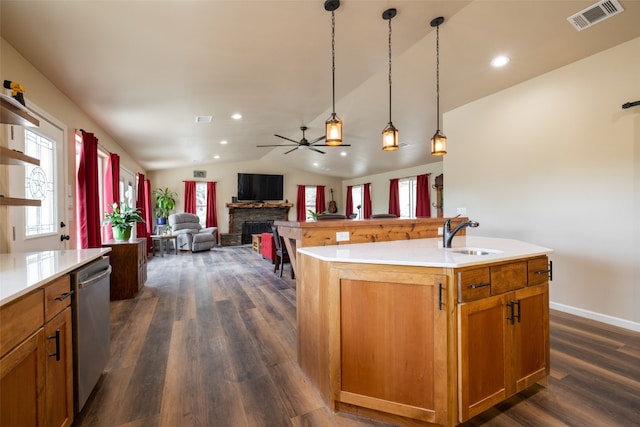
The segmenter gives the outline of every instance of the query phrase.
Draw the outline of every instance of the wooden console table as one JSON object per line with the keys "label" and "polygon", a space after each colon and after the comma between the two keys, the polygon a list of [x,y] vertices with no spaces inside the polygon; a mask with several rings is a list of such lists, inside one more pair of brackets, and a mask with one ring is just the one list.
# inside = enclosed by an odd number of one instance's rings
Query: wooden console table
{"label": "wooden console table", "polygon": [[112,268],[110,294],[110,300],[117,300],[133,298],[139,290],[143,287],[147,277],[147,240],[144,238],[140,238],[129,241],[119,242],[112,240],[103,243],[102,247],[111,247],[110,262]]}

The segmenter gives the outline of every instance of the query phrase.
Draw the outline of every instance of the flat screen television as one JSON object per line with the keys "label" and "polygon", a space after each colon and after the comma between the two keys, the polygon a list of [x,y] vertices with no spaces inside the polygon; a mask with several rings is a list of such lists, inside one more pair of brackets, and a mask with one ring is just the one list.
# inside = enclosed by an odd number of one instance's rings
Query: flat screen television
{"label": "flat screen television", "polygon": [[269,200],[273,201],[277,200],[279,201],[283,199],[283,175],[256,174],[242,173],[238,173],[238,200],[243,201],[264,201]]}

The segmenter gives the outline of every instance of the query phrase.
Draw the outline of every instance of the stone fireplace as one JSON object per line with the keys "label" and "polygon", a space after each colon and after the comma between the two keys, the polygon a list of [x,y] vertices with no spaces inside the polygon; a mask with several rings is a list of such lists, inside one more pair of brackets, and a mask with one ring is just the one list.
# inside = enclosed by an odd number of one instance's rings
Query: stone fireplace
{"label": "stone fireplace", "polygon": [[267,231],[271,232],[271,224],[275,221],[288,219],[289,210],[294,204],[286,202],[266,202],[262,203],[256,202],[234,202],[225,204],[229,211],[229,234],[221,234],[221,242],[222,246],[235,246],[248,243],[251,243],[251,234],[258,234]]}

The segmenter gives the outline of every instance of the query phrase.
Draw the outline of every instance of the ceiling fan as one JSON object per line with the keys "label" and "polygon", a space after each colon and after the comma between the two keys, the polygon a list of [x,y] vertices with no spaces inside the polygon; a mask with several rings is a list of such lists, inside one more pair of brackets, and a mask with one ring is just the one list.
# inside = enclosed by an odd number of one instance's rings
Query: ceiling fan
{"label": "ceiling fan", "polygon": [[[302,132],[302,139],[298,141],[276,134],[274,136],[284,139],[295,144],[289,144],[281,145],[283,144],[273,145],[257,145],[257,147],[296,147],[284,153],[287,154],[298,149],[308,149],[322,154],[326,153],[314,147],[321,146],[330,146],[326,144],[316,145],[319,142],[325,139],[325,136],[319,137],[311,141],[308,141],[305,136],[305,132],[308,128],[305,126],[301,126],[300,128]],[[342,144],[341,147],[350,146],[350,144]]]}

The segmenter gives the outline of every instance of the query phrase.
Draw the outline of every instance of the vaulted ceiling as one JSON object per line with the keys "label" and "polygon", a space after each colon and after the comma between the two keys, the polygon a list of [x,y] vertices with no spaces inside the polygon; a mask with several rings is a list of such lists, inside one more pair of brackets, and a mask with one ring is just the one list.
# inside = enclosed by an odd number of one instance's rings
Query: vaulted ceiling
{"label": "vaulted ceiling", "polygon": [[[429,155],[429,140],[436,128],[435,73],[435,30],[428,23],[438,15],[446,18],[440,29],[440,61],[441,113],[640,36],[640,0],[619,0],[625,11],[580,32],[570,25],[566,18],[594,4],[591,0],[503,0],[407,0],[391,1],[343,0],[336,12],[336,113],[344,120],[345,140],[351,147],[324,147],[325,155],[303,149],[284,155],[291,147],[259,148],[255,145],[287,143],[273,134],[300,140],[300,125],[308,126],[307,139],[314,139],[324,134],[324,123],[331,111],[331,14],[324,9],[324,0],[80,1],[29,1],[1,0],[1,36],[82,109],[148,171],[217,162],[234,162],[263,159],[312,172],[347,178],[383,172],[442,160]],[[388,57],[388,23],[380,15],[391,6],[399,11],[392,21],[392,121],[400,131],[401,149],[395,152],[381,151],[381,132],[389,120]],[[505,68],[493,69],[488,62],[497,54],[507,54],[512,60]],[[212,123],[196,123],[196,116],[213,115]],[[244,116],[240,121],[229,118],[236,111]],[[20,76],[1,76],[19,81]]]}

